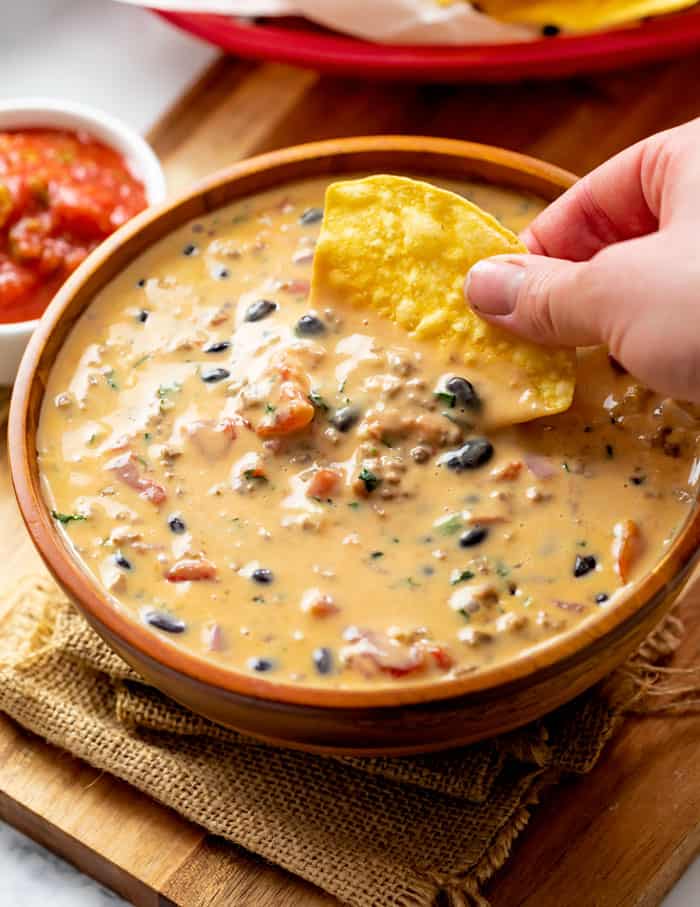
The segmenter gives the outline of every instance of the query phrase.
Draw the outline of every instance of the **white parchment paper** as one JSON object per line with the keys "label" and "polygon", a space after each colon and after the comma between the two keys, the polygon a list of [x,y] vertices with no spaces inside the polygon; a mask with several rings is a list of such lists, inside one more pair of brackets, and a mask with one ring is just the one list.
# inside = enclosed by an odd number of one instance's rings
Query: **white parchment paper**
{"label": "white parchment paper", "polygon": [[499,22],[477,11],[468,2],[458,2],[445,7],[432,0],[198,0],[119,0],[124,2],[170,11],[226,14],[246,17],[291,15],[304,17],[319,24],[343,33],[379,43],[441,45],[492,44],[533,39],[539,35],[531,28]]}

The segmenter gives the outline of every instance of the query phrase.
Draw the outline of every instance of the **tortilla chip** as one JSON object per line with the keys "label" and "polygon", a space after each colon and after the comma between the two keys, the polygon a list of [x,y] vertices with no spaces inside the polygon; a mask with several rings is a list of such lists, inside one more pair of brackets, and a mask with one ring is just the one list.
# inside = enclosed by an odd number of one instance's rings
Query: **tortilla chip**
{"label": "tortilla chip", "polygon": [[480,9],[494,18],[512,23],[541,26],[554,25],[569,32],[580,32],[593,31],[637,21],[647,17],[660,15],[688,8],[696,4],[698,0],[481,0]]}
{"label": "tortilla chip", "polygon": [[383,175],[331,184],[326,190],[323,223],[315,253],[311,297],[321,307],[324,300],[368,307],[404,328],[412,337],[440,344],[478,370],[479,365],[496,365],[504,387],[518,387],[517,405],[507,420],[515,423],[562,411],[571,405],[575,381],[575,354],[570,351],[539,346],[491,325],[474,313],[464,301],[463,288],[466,273],[479,260],[493,255],[527,251],[517,237],[486,212],[460,196],[427,183],[403,177]]}

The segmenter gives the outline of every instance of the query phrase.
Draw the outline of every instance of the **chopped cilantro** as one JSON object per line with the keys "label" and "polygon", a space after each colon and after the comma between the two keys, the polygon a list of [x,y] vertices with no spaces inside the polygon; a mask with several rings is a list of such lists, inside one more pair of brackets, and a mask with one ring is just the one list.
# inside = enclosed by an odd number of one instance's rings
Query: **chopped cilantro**
{"label": "chopped cilantro", "polygon": [[59,512],[55,510],[51,510],[52,517],[62,524],[66,525],[72,522],[86,521],[86,516],[79,514],[68,514]]}
{"label": "chopped cilantro", "polygon": [[455,570],[452,574],[450,578],[450,584],[455,585],[473,579],[475,575],[472,570],[466,569],[464,570]]}
{"label": "chopped cilantro", "polygon": [[444,404],[450,408],[454,408],[456,401],[456,394],[446,391],[435,391],[434,396]]}
{"label": "chopped cilantro", "polygon": [[565,472],[569,473],[570,472],[570,468],[568,463],[565,460],[562,464],[562,468],[563,468]]}
{"label": "chopped cilantro", "polygon": [[348,503],[348,507],[349,507],[355,510],[359,509],[360,505],[361,504],[357,501],[353,501]]}
{"label": "chopped cilantro", "polygon": [[499,561],[496,565],[495,569],[498,576],[503,577],[507,577],[510,573],[510,568],[506,564],[501,561]]}
{"label": "chopped cilantro", "polygon": [[145,458],[139,455],[136,455],[136,459],[145,467],[148,467],[148,463]]}
{"label": "chopped cilantro", "polygon": [[138,367],[144,363],[150,358],[150,354],[145,354],[135,361],[133,366],[134,368]]}
{"label": "chopped cilantro", "polygon": [[458,610],[458,612],[466,621],[470,621],[471,618],[470,613],[463,608]]}
{"label": "chopped cilantro", "polygon": [[370,557],[373,559],[378,559],[383,557],[385,552],[377,550],[371,552]]}
{"label": "chopped cilantro", "polygon": [[329,410],[329,406],[319,392],[315,390],[312,390],[309,395],[309,399],[315,408],[325,412]]}
{"label": "chopped cilantro", "polygon": [[373,492],[382,481],[375,474],[365,467],[363,467],[359,475],[359,479],[363,482],[368,493]]}
{"label": "chopped cilantro", "polygon": [[265,412],[268,414],[274,413],[276,411],[277,407],[272,404],[268,402],[265,406]]}
{"label": "chopped cilantro", "polygon": [[448,535],[453,535],[460,531],[464,525],[463,520],[460,514],[453,514],[437,522],[434,526],[441,534]]}
{"label": "chopped cilantro", "polygon": [[105,379],[109,387],[117,392],[119,390],[119,386],[115,378],[115,374],[114,369],[110,369],[105,372]]}
{"label": "chopped cilantro", "polygon": [[149,441],[151,440],[152,436],[153,435],[149,432],[145,432],[144,435],[144,440],[148,442]]}

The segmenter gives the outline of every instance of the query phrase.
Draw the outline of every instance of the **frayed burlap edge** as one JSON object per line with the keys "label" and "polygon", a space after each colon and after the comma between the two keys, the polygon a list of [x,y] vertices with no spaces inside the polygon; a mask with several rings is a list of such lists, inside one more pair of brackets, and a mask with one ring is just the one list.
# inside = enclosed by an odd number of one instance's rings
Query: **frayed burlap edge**
{"label": "frayed burlap edge", "polygon": [[[663,710],[672,714],[698,706],[698,685],[691,682],[693,676],[700,678],[700,669],[674,669],[657,664],[674,652],[680,643],[683,627],[677,616],[670,616],[650,636],[636,654],[607,680],[601,689],[614,713],[606,740],[629,712],[646,714]],[[488,843],[482,858],[463,873],[446,874],[427,873],[422,884],[419,878],[414,878],[413,890],[391,903],[417,906],[432,904],[440,891],[447,896],[451,907],[484,906],[487,902],[480,893],[483,885],[505,862],[519,833],[524,829],[543,789],[559,780],[561,772],[534,770],[524,781],[521,803]],[[50,580],[41,577],[31,577],[17,584],[9,596],[0,621],[0,661],[8,668],[28,675],[52,647],[56,609],[64,606],[63,596]],[[510,757],[517,753],[518,744],[515,736],[511,742]],[[83,758],[90,759],[90,754],[75,746]],[[41,728],[31,728],[40,734]]]}

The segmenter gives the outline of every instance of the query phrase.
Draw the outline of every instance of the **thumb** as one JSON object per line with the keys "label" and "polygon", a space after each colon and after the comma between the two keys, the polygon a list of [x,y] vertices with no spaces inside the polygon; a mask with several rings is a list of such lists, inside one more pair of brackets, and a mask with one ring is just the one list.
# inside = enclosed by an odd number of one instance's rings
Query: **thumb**
{"label": "thumb", "polygon": [[615,302],[610,298],[596,266],[591,262],[572,262],[533,255],[505,255],[483,260],[474,265],[467,276],[465,294],[473,309],[488,321],[501,325],[524,337],[543,344],[570,346],[594,345],[606,342],[605,320]]}

